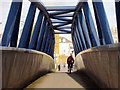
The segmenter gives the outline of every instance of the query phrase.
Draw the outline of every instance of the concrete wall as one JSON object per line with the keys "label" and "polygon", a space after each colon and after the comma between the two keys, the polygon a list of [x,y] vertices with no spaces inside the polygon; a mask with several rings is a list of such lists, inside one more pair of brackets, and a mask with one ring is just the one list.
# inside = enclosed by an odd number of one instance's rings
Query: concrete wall
{"label": "concrete wall", "polygon": [[31,81],[37,79],[35,78],[46,73],[50,71],[54,70],[54,62],[53,58],[48,55],[47,54],[32,50],[26,49],[11,48],[5,47],[0,47],[0,53],[2,50],[2,59],[0,60],[2,63],[2,88],[22,88],[26,85],[30,83]]}
{"label": "concrete wall", "polygon": [[120,70],[120,66],[119,68],[120,62],[120,44],[112,44],[114,45],[109,45],[97,47],[90,49],[84,51],[80,53],[76,56],[76,65],[78,70],[83,69],[84,69],[91,78],[95,80],[98,85],[103,88],[117,88],[119,87],[120,89],[120,83],[117,83],[120,81],[118,77],[120,76],[119,72]]}

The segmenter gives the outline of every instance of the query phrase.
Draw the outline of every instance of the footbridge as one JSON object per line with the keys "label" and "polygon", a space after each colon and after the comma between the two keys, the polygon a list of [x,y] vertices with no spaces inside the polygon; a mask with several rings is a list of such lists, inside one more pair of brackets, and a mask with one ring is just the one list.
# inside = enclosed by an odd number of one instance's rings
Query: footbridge
{"label": "footbridge", "polygon": [[[17,2],[13,0],[10,8],[7,20],[2,38],[1,43],[0,49],[1,57],[0,61],[1,63],[0,69],[1,73],[1,88],[59,88],[94,88],[92,87],[101,88],[120,88],[119,78],[119,74],[120,68],[119,69],[120,59],[120,44],[118,43],[114,43],[112,35],[106,14],[104,6],[102,0],[98,2],[92,1],[92,5],[95,17],[95,22],[93,19],[90,7],[87,0],[81,1],[75,6],[53,6],[45,7],[40,1],[36,0],[33,3],[33,0],[29,0],[30,5],[27,15],[20,39],[18,39],[20,28],[20,24],[21,16],[23,5],[23,0],[17,0]],[[54,59],[55,35],[56,34],[71,34],[73,44],[75,53],[75,69],[78,70],[70,75],[64,72],[55,72]],[[120,43],[120,2],[116,0],[114,3],[115,5],[117,23],[118,37]],[[88,77],[96,83],[88,87],[87,87],[85,82],[92,83],[94,82],[87,80]],[[36,14],[36,8],[39,12],[36,22],[34,21]],[[93,23],[96,22],[96,26],[95,23]]]}

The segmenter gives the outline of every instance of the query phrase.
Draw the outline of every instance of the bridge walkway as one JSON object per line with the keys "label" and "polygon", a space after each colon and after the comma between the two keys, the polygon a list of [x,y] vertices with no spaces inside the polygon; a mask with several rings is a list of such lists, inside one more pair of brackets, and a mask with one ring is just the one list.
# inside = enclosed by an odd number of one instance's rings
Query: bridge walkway
{"label": "bridge walkway", "polygon": [[43,76],[38,79],[28,86],[25,88],[83,88],[88,90],[90,88],[98,88],[98,86],[94,83],[95,82],[91,80],[83,71],[78,71],[80,72],[74,72],[70,74],[69,74],[66,72],[60,72],[50,73]]}

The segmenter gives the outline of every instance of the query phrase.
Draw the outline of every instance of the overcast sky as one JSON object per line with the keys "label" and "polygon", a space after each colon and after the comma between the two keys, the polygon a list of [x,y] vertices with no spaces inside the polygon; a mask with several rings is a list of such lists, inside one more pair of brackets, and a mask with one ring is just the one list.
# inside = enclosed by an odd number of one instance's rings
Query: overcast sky
{"label": "overcast sky", "polygon": [[[4,33],[3,32],[7,18],[8,13],[10,8],[11,2],[13,0],[0,0],[0,22],[2,22],[2,24],[0,24],[0,33]],[[116,27],[116,22],[115,11],[115,7],[114,0],[104,0],[104,5],[107,15],[110,26],[111,27]],[[76,6],[79,0],[41,0],[42,3],[46,6]],[[21,21],[23,21],[24,23],[27,13],[30,3],[28,0],[24,0],[23,6],[24,10],[23,8],[22,13]],[[66,36],[69,37],[67,34]],[[91,4],[90,1],[89,4]],[[90,8],[92,8],[91,5]],[[64,36],[66,35],[62,35]],[[36,17],[37,19],[37,16]]]}

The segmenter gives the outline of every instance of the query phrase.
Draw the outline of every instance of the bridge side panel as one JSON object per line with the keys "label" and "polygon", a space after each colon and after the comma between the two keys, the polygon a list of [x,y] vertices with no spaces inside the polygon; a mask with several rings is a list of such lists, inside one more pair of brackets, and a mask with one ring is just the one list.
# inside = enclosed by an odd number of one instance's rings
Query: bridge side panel
{"label": "bridge side panel", "polygon": [[3,70],[2,77],[2,88],[22,88],[31,83],[31,81],[35,80],[38,77],[53,70],[54,70],[54,62],[53,58],[44,53],[32,50],[20,49],[12,48],[2,47],[1,46],[0,51],[2,51],[2,72]]}
{"label": "bridge side panel", "polygon": [[95,80],[96,83],[102,88],[118,88],[120,86],[118,82],[119,82],[119,78],[118,80],[119,74],[119,61],[118,56],[119,58],[119,52],[118,48],[120,48],[120,44],[111,44],[113,45],[109,45],[97,47],[86,50],[80,53],[76,56],[76,62],[77,70],[81,70],[81,69],[85,71],[93,80]]}

